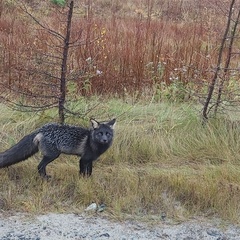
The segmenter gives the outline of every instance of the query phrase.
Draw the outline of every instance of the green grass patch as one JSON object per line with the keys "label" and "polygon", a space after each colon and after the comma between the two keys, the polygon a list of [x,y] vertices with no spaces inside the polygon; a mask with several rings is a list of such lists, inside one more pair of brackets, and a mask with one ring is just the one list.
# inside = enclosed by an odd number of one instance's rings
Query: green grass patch
{"label": "green grass patch", "polygon": [[[118,218],[131,215],[135,217],[162,219],[162,215],[177,220],[182,220],[194,215],[203,214],[210,216],[217,216],[230,221],[239,222],[240,178],[239,152],[240,148],[238,138],[240,131],[238,124],[231,121],[225,117],[219,119],[211,120],[206,126],[202,126],[196,105],[162,103],[154,104],[138,104],[132,105],[117,99],[100,100],[96,98],[91,100],[91,105],[95,106],[93,111],[82,119],[75,117],[67,118],[67,122],[88,125],[88,117],[93,115],[97,119],[104,120],[117,117],[116,133],[113,146],[94,163],[93,175],[89,178],[83,178],[78,176],[78,157],[62,155],[47,167],[47,172],[52,175],[51,181],[44,181],[38,176],[37,169],[38,162],[42,157],[38,154],[28,160],[5,169],[0,169],[0,209],[5,210],[25,211],[33,213],[52,212],[80,212],[93,202],[106,204],[105,213]],[[49,111],[39,114],[14,112],[1,105],[2,114],[0,118],[1,127],[1,137],[0,150],[3,151],[18,141],[22,137],[44,123],[57,119],[57,112]],[[84,100],[79,107],[84,108]]]}

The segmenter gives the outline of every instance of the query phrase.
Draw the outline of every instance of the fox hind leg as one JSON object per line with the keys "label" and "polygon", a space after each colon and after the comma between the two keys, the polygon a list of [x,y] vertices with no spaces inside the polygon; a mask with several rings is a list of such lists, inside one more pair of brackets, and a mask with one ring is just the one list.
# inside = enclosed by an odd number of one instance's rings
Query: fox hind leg
{"label": "fox hind leg", "polygon": [[59,155],[58,153],[58,155],[50,156],[43,156],[43,158],[39,164],[38,167],[38,173],[39,173],[41,177],[49,179],[50,177],[51,179],[51,176],[46,174],[46,166],[51,162],[56,159]]}

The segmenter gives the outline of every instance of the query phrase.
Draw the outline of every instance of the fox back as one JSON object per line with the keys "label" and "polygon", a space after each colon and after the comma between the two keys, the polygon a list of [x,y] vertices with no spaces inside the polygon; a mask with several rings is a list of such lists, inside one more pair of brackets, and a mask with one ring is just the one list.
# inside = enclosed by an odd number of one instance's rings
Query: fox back
{"label": "fox back", "polygon": [[45,125],[39,129],[34,139],[34,144],[38,145],[39,149],[43,155],[48,155],[57,153],[61,153],[77,155],[81,156],[83,154],[86,142],[89,135],[89,130],[84,128],[74,126],[64,125],[60,125],[55,123],[51,123]]}

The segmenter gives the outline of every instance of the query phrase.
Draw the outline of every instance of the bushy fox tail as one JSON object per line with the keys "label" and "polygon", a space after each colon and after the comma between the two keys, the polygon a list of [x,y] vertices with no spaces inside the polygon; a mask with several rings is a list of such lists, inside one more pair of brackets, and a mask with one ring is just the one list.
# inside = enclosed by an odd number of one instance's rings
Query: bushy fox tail
{"label": "bushy fox tail", "polygon": [[13,146],[9,149],[4,152],[0,153],[0,168],[3,168],[9,166],[27,159],[28,158],[38,152],[38,144],[35,144],[34,142],[34,138],[36,135],[36,133],[31,133],[33,134],[30,134],[21,139],[17,144]]}

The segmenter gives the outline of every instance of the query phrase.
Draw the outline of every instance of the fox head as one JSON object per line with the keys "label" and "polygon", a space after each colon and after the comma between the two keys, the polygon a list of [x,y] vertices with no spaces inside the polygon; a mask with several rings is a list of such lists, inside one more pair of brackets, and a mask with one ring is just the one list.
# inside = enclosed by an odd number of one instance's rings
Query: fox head
{"label": "fox head", "polygon": [[91,119],[92,129],[92,140],[95,142],[102,144],[110,145],[112,142],[114,132],[113,128],[114,129],[116,121],[116,119],[112,119],[111,121],[107,122],[100,122],[102,123],[95,121],[97,120]]}

